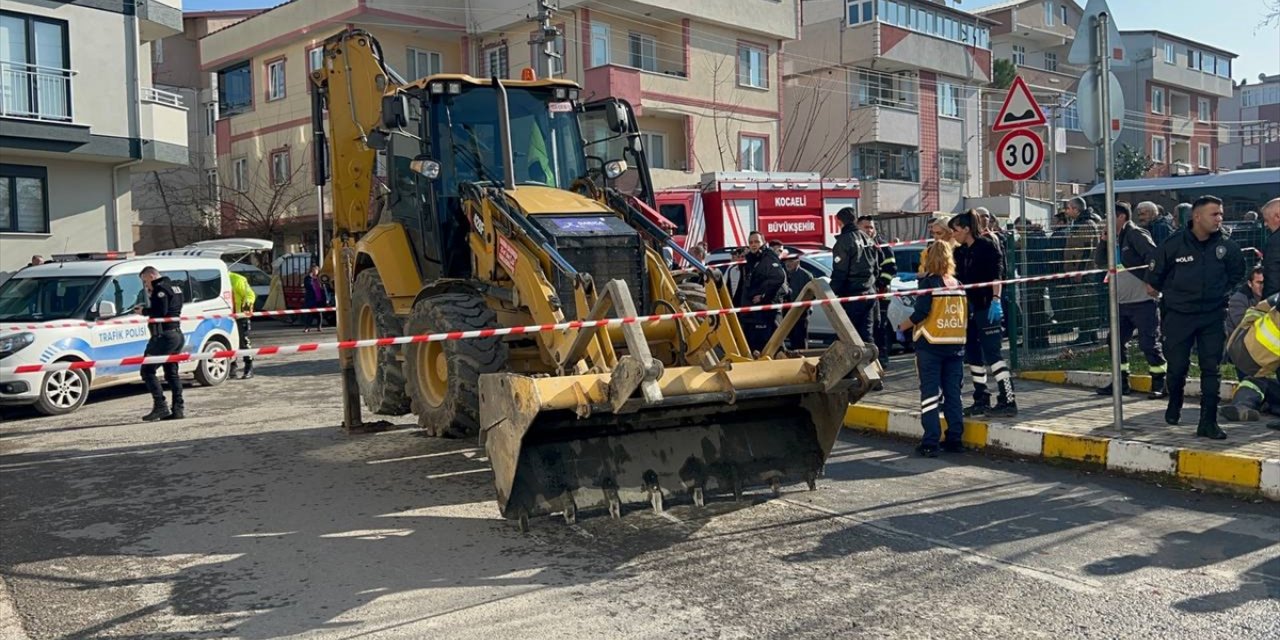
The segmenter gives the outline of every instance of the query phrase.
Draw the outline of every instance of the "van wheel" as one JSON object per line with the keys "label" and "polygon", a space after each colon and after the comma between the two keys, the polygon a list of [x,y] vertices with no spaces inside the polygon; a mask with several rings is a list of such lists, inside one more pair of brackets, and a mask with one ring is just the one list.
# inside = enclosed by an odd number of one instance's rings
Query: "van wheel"
{"label": "van wheel", "polygon": [[[210,387],[222,384],[229,377],[230,359],[226,358],[200,360],[195,370],[194,375],[196,382],[202,386]],[[227,345],[219,340],[209,340],[201,351],[207,353],[228,349]]]}
{"label": "van wheel", "polygon": [[[410,411],[410,400],[407,394],[404,367],[399,358],[402,346],[367,347],[356,350],[354,358],[357,384],[364,403],[375,414],[402,416]],[[352,292],[352,306],[355,317],[355,339],[361,340],[403,336],[404,332],[401,321],[396,315],[382,280],[376,269],[367,269],[357,274]]]}
{"label": "van wheel", "polygon": [[43,415],[50,416],[69,414],[79,409],[87,400],[89,388],[88,375],[82,370],[61,370],[48,372],[42,381],[40,392],[35,408]]}

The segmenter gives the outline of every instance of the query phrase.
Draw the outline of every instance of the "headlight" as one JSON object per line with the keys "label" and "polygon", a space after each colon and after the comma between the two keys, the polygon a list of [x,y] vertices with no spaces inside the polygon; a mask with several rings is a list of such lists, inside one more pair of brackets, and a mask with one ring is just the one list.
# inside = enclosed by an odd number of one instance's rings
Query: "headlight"
{"label": "headlight", "polygon": [[34,342],[35,334],[28,332],[13,334],[0,337],[0,359],[7,357],[28,346]]}

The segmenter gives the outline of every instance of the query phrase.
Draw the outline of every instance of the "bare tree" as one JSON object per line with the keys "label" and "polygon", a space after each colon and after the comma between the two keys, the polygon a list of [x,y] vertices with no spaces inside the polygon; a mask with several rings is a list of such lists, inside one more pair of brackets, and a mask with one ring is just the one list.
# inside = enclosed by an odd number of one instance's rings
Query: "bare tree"
{"label": "bare tree", "polygon": [[275,175],[273,171],[260,171],[253,175],[244,175],[244,185],[222,184],[217,195],[218,210],[230,216],[236,227],[244,231],[244,235],[267,239],[273,238],[282,228],[285,222],[294,216],[298,205],[312,195],[308,178],[308,163],[299,163],[294,167],[291,162],[288,172],[282,175]]}
{"label": "bare tree", "polygon": [[1259,28],[1280,27],[1280,0],[1266,0],[1264,3],[1263,18],[1259,25]]}
{"label": "bare tree", "polygon": [[153,237],[148,240],[151,249],[182,246],[216,236],[216,204],[203,177],[207,174],[202,166],[148,172],[135,181],[135,192],[134,203],[144,227],[159,231],[167,237]]}
{"label": "bare tree", "polygon": [[[863,141],[871,131],[859,129],[848,115],[850,111],[844,101],[849,99],[850,92],[846,82],[831,78],[833,71],[827,69],[825,78],[821,69],[793,79],[787,89],[788,94],[794,100],[786,117],[779,157],[806,163],[802,169],[819,172],[825,176],[836,172],[848,162],[851,147]],[[820,133],[816,123],[831,121],[832,113],[828,113],[829,107],[842,107],[836,111],[845,114],[845,125],[843,130],[819,140],[814,137],[831,130],[824,127]],[[839,101],[838,105],[828,103],[833,98]]]}

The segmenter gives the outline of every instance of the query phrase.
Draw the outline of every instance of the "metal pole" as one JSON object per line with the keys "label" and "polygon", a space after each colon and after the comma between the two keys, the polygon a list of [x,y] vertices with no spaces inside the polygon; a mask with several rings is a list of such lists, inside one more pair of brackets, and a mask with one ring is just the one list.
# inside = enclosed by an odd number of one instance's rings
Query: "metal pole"
{"label": "metal pole", "polygon": [[527,16],[528,20],[539,24],[539,28],[529,42],[532,45],[540,45],[545,65],[546,77],[552,79],[555,75],[555,60],[561,56],[554,51],[554,41],[560,35],[558,29],[552,23],[552,19],[556,10],[551,4],[550,0],[538,0],[538,14],[534,16]]}
{"label": "metal pole", "polygon": [[[323,187],[317,184],[316,189],[317,223],[318,234],[317,239],[317,262],[323,266],[325,260],[324,245],[324,225],[323,221],[324,213]],[[335,262],[334,269],[338,268]]]}
{"label": "metal pole", "polygon": [[1054,103],[1051,108],[1051,115],[1049,119],[1049,149],[1048,153],[1049,163],[1049,169],[1051,176],[1051,185],[1050,200],[1054,209],[1053,213],[1056,214],[1058,199],[1057,195],[1058,181],[1056,139],[1057,127],[1056,120],[1061,110],[1061,94],[1057,94],[1054,98]]}
{"label": "metal pole", "polygon": [[[1029,350],[1029,326],[1028,317],[1031,305],[1029,298],[1030,288],[1026,283],[1018,284],[1018,315],[1017,322],[1011,323],[1013,332],[1011,340],[1011,365],[1014,371],[1020,370],[1020,360],[1018,350],[1018,342],[1021,337],[1023,350]],[[1030,227],[1027,220],[1026,195],[1026,180],[1018,182],[1019,192],[1019,205],[1020,209],[1019,218],[1023,228],[1021,237],[1022,245],[1023,268],[1016,276],[1007,273],[1005,277],[1022,277],[1027,275],[1026,258],[1027,231]],[[1019,232],[1015,224],[1010,240]],[[1016,247],[1009,247],[1010,251]]]}
{"label": "metal pole", "polygon": [[1121,348],[1118,325],[1118,293],[1116,265],[1116,237],[1113,153],[1111,137],[1112,125],[1112,115],[1110,111],[1110,45],[1108,41],[1108,29],[1109,15],[1104,12],[1098,15],[1095,27],[1097,33],[1099,69],[1097,76],[1100,120],[1102,124],[1101,141],[1104,160],[1105,202],[1105,219],[1107,226],[1107,242],[1109,331],[1109,340],[1111,352],[1112,398],[1114,427],[1124,430],[1122,400]]}

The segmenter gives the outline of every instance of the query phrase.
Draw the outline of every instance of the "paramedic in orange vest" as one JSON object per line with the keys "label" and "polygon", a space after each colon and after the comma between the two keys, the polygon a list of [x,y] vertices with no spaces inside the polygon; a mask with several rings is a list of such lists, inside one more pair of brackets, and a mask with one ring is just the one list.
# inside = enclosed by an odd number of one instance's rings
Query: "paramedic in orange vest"
{"label": "paramedic in orange vest", "polygon": [[[912,329],[913,334],[921,398],[921,419],[925,435],[916,451],[924,457],[937,457],[939,450],[955,453],[962,452],[963,416],[962,390],[968,319],[967,295],[963,289],[957,289],[922,294],[916,297],[913,314],[898,327],[904,333]],[[919,289],[924,290],[945,287],[959,287],[960,283],[955,277],[955,265],[952,246],[949,242],[934,242],[927,247],[921,259]],[[946,438],[942,438],[939,411],[947,418]]]}

